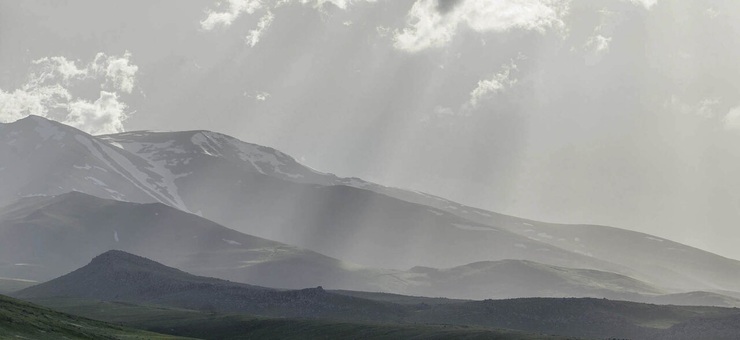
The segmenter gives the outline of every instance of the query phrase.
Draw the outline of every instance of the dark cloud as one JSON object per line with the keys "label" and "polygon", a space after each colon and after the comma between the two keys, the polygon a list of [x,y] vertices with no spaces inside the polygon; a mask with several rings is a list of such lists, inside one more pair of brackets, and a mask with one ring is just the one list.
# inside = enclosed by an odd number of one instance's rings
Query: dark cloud
{"label": "dark cloud", "polygon": [[437,9],[441,14],[445,14],[448,13],[461,3],[464,1],[462,0],[437,0],[438,4],[437,5]]}

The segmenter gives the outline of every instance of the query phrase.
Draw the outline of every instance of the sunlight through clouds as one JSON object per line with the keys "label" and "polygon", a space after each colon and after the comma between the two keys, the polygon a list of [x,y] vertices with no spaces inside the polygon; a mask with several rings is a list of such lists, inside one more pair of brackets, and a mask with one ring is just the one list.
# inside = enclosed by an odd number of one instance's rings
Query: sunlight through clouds
{"label": "sunlight through clouds", "polygon": [[517,65],[513,62],[502,67],[502,71],[496,74],[490,79],[484,79],[479,81],[477,87],[471,92],[469,101],[464,105],[464,109],[472,109],[477,108],[482,100],[492,94],[498,93],[516,84],[517,80],[510,77],[512,72],[517,70]]}
{"label": "sunlight through clouds", "polygon": [[464,25],[477,32],[500,32],[516,29],[543,31],[554,26],[563,26],[562,17],[567,11],[568,0],[502,0],[498,1],[478,0],[463,0],[441,3],[437,0],[417,0],[407,15],[408,26],[401,30],[396,31],[394,38],[396,48],[410,52],[417,52],[430,48],[442,47],[449,43],[457,33],[459,26]]}
{"label": "sunlight through clouds", "polygon": [[238,18],[244,13],[251,14],[262,7],[262,1],[258,0],[229,0],[225,5],[222,1],[217,3],[217,7],[227,7],[222,11],[206,10],[207,17],[200,22],[201,28],[205,30],[211,30],[217,27],[228,27]]}
{"label": "sunlight through clouds", "polygon": [[259,41],[263,33],[272,23],[275,17],[271,11],[267,11],[267,13],[261,17],[256,29],[251,30],[246,39],[247,42],[250,47],[254,47]]}
{"label": "sunlight through clouds", "polygon": [[[99,52],[92,61],[83,67],[78,67],[76,62],[63,56],[45,57],[32,61],[32,70],[25,84],[11,92],[0,89],[0,122],[11,122],[29,115],[36,115],[54,119],[93,134],[124,132],[123,122],[128,118],[127,105],[121,101],[117,91],[131,93],[135,85],[135,78],[139,67],[130,63],[131,54],[127,52],[120,56],[110,56]],[[74,95],[76,88],[87,84],[99,84],[99,97],[93,100]]]}

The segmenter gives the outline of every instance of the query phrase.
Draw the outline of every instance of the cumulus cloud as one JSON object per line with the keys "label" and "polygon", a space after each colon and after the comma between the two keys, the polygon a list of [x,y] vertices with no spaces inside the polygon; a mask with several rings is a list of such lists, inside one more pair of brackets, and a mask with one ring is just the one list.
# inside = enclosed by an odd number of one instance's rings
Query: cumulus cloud
{"label": "cumulus cloud", "polygon": [[657,0],[630,0],[632,3],[644,6],[645,8],[649,9],[653,6],[659,1]]}
{"label": "cumulus cloud", "polygon": [[135,76],[138,70],[138,66],[129,63],[131,55],[127,50],[122,57],[108,56],[102,53],[97,54],[93,63],[90,68],[95,72],[99,74],[104,74],[106,81],[114,87],[126,93],[131,93],[134,86]]}
{"label": "cumulus cloud", "polygon": [[[298,0],[298,2],[304,5],[311,5],[315,8],[319,9],[323,8],[325,4],[330,4],[344,10],[348,9],[349,5],[359,2],[376,2],[376,0]],[[290,2],[290,0],[282,0],[278,2],[286,3]]]}
{"label": "cumulus cloud", "polygon": [[[110,56],[99,52],[91,62],[80,68],[75,61],[69,60],[62,56],[42,58],[31,62],[32,69],[25,84],[19,88],[11,91],[0,90],[0,122],[11,122],[29,115],[37,115],[57,120],[94,134],[120,132],[124,130],[123,122],[127,117],[126,104],[121,101],[116,91],[131,93],[135,85],[135,76],[139,67],[130,63],[131,54],[127,52],[120,56]],[[89,82],[100,83],[101,90],[97,99],[89,100],[72,94],[77,86]]]}
{"label": "cumulus cloud", "polygon": [[736,106],[729,111],[724,117],[723,122],[725,129],[730,130],[736,131],[740,131],[740,106]]}
{"label": "cumulus cloud", "polygon": [[247,43],[250,47],[254,47],[259,41],[263,33],[272,23],[274,19],[274,15],[271,11],[267,11],[267,13],[261,17],[258,23],[257,28],[250,31],[246,38]]}
{"label": "cumulus cloud", "polygon": [[[490,100],[497,94],[502,93],[513,86],[517,83],[517,79],[513,78],[513,74],[519,70],[514,60],[508,64],[502,65],[501,70],[493,75],[491,78],[479,80],[476,87],[469,93],[469,99],[459,106],[457,110],[446,106],[438,105],[428,114],[420,118],[421,122],[427,122],[446,119],[452,117],[467,117],[472,115],[474,111],[480,107],[485,101]],[[520,55],[516,60],[522,60],[526,58]]]}
{"label": "cumulus cloud", "polygon": [[61,77],[61,81],[68,82],[72,79],[79,78],[83,78],[88,76],[88,68],[78,68],[75,61],[71,61],[62,56],[57,56],[55,57],[46,57],[32,61],[32,64],[39,66],[38,74],[33,77],[35,82],[43,82],[47,80]]}
{"label": "cumulus cloud", "polygon": [[71,99],[71,95],[65,88],[58,84],[50,86],[36,87],[26,84],[21,89],[17,89],[11,92],[6,92],[0,89],[0,122],[11,122],[20,119],[29,115],[34,115],[45,116],[50,109],[64,107],[64,103]]}
{"label": "cumulus cloud", "polygon": [[[374,3],[377,0],[229,0],[225,2],[218,1],[216,4],[217,9],[206,9],[206,17],[200,21],[200,25],[203,30],[209,31],[219,27],[228,27],[236,20],[243,15],[253,15],[259,12],[263,13],[259,20],[255,29],[250,30],[246,36],[245,40],[248,45],[253,47],[257,44],[264,33],[274,21],[275,17],[272,10],[294,3],[301,5],[310,6],[319,11],[324,11],[326,5],[331,5],[340,9],[347,10],[351,4],[362,2]],[[351,21],[345,21],[343,25],[347,26],[351,25]]]}
{"label": "cumulus cloud", "polygon": [[229,0],[225,3],[221,2],[217,2],[217,7],[225,7],[221,11],[211,10],[210,9],[206,11],[207,15],[206,18],[200,21],[201,28],[205,30],[211,30],[217,27],[228,27],[239,17],[244,13],[251,14],[262,7],[262,0]]}
{"label": "cumulus cloud", "polygon": [[124,131],[123,122],[127,117],[126,111],[127,105],[120,101],[116,93],[101,91],[98,99],[92,102],[82,99],[78,99],[69,103],[67,107],[69,111],[64,123],[75,127],[92,134],[101,134],[121,132]]}
{"label": "cumulus cloud", "polygon": [[480,105],[481,101],[493,94],[498,93],[515,84],[517,79],[511,79],[511,73],[517,70],[517,65],[512,62],[512,63],[502,66],[502,70],[498,73],[494,74],[492,78],[488,79],[484,79],[479,81],[476,88],[471,92],[469,101],[464,105],[463,109],[472,109],[476,108]]}
{"label": "cumulus cloud", "polygon": [[449,43],[457,33],[459,26],[464,25],[477,32],[500,32],[516,29],[543,31],[551,27],[564,25],[561,19],[567,10],[568,0],[461,0],[440,2],[440,0],[417,0],[412,7],[407,15],[408,24],[406,28],[395,32],[394,39],[396,48],[410,52],[417,52],[428,48],[441,47]]}
{"label": "cumulus cloud", "polygon": [[596,34],[588,39],[585,45],[586,49],[590,50],[595,54],[600,54],[609,50],[609,44],[613,38],[604,36],[600,34]]}

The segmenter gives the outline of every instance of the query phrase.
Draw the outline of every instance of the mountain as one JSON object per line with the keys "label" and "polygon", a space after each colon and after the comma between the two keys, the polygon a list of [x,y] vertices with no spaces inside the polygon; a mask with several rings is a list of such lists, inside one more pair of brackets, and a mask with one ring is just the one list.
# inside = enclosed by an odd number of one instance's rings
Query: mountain
{"label": "mountain", "polygon": [[149,163],[137,156],[103,142],[97,138],[74,128],[36,116],[30,116],[12,123],[0,125],[0,158],[2,162],[0,166],[0,202],[10,203],[20,197],[39,195],[52,195],[75,191],[85,192],[93,195],[139,202],[160,202],[180,208],[184,208],[169,182],[171,178],[166,178],[149,167]]}
{"label": "mountain", "polygon": [[415,266],[449,268],[482,261],[523,260],[561,267],[590,269],[620,274],[675,292],[704,291],[740,291],[740,262],[649,235],[610,227],[550,224],[507,216],[458,204],[435,196],[378,185],[353,178],[341,178],[305,167],[280,151],[240,141],[231,137],[207,131],[161,132],[132,132],[103,136],[91,136],[73,128],[38,117],[30,117],[13,123],[0,125],[0,201],[9,202],[22,196],[51,195],[76,190],[101,197],[141,203],[158,202],[203,216],[230,228],[249,234],[297,246],[365,266],[403,271]]}
{"label": "mountain", "polygon": [[196,276],[135,255],[120,251],[109,251],[94,258],[88,265],[56,279],[23,290],[13,295],[23,298],[36,297],[70,297],[111,301],[157,304],[181,308],[245,313],[259,315],[289,317],[327,318],[334,319],[375,320],[376,321],[397,318],[403,310],[394,305],[326,292],[321,287],[301,290],[284,291],[237,283],[219,279]]}
{"label": "mountain", "polygon": [[142,204],[103,199],[76,192],[48,197],[29,197],[0,209],[0,275],[17,278],[13,282],[28,280],[45,281],[80,267],[96,255],[112,249],[123,250],[143,255],[177,268],[197,274],[264,286],[296,289],[321,285],[334,289],[347,289],[462,298],[499,298],[545,296],[584,296],[618,298],[632,300],[664,293],[662,289],[614,273],[551,266],[528,261],[512,260],[478,263],[446,269],[418,267],[406,271],[358,266],[296,247],[239,233],[202,218],[159,203]]}
{"label": "mountain", "polygon": [[517,258],[555,263],[566,266],[575,265],[614,270],[618,268],[603,261],[567,251],[494,227],[477,224],[446,212],[386,195],[385,191],[398,191],[352,178],[343,178],[318,172],[300,164],[291,157],[273,149],[243,142],[228,136],[208,131],[187,131],[183,132],[133,132],[103,136],[99,138],[145,159],[176,180],[179,196],[190,210],[231,228],[250,234],[306,248],[334,257],[369,266],[405,269],[418,265],[435,266],[451,266],[478,261]]}
{"label": "mountain", "polygon": [[145,331],[126,328],[120,326],[62,313],[4,296],[0,295],[0,338],[7,339],[132,339],[172,340],[179,339],[185,340],[186,338],[153,333]]}
{"label": "mountain", "polygon": [[[740,262],[651,235],[606,226],[553,224],[513,217],[459,204],[433,195],[383,186],[354,178],[342,178],[305,167],[292,158],[277,150],[243,142],[231,137],[207,131],[186,132],[132,132],[100,137],[152,162],[156,162],[186,183],[196,188],[195,195],[186,194],[183,200],[191,202],[207,216],[227,226],[260,236],[302,246],[334,256],[373,266],[388,267],[391,261],[399,268],[421,265],[436,267],[447,267],[484,260],[522,259],[556,265],[613,271],[661,286],[682,290],[702,289],[740,291]],[[397,233],[411,229],[416,248],[412,250],[410,245],[401,246],[407,253],[372,247],[374,261],[369,261],[364,253],[347,253],[347,249],[337,249],[306,237],[327,225],[334,225],[351,236],[358,234],[367,237],[366,229],[388,226],[390,230],[382,233],[406,237]],[[258,174],[286,181],[326,186],[324,192],[301,191],[302,195],[285,194],[270,198],[270,204],[263,205],[251,198],[255,192],[261,195],[276,192],[249,179],[251,174]],[[427,210],[414,215],[414,222],[397,223],[379,218],[371,212],[388,210],[380,201],[408,212],[419,206]],[[257,211],[270,211],[271,206],[279,217],[247,224]],[[506,231],[523,237],[526,242],[506,234],[506,239],[488,234],[491,230]],[[198,159],[212,166],[182,167],[189,159]],[[225,192],[228,199],[216,202],[208,200]],[[448,252],[442,250],[451,243],[470,246],[457,247]],[[303,235],[282,231],[287,224],[290,231],[310,230]],[[426,236],[419,241],[419,230],[412,230],[422,224]],[[290,218],[279,212],[301,208]],[[232,209],[229,202],[246,202],[240,209]],[[222,164],[231,170],[214,170],[213,163]],[[325,217],[320,213],[330,207],[334,216]],[[441,232],[445,241],[427,239]],[[212,178],[227,178],[221,186]],[[338,219],[342,213],[357,219]],[[564,256],[562,251],[587,257]],[[319,227],[309,225],[317,219],[322,223]],[[362,206],[352,206],[353,200],[362,202]],[[387,197],[414,204],[401,204]],[[373,197],[367,190],[380,195]],[[479,252],[471,255],[471,248]],[[385,258],[377,254],[393,255]],[[265,226],[260,231],[255,225]]]}
{"label": "mountain", "polygon": [[368,269],[292,246],[240,233],[205,219],[159,203],[142,204],[107,200],[76,192],[55,196],[26,198],[0,209],[0,273],[6,277],[41,281],[48,280],[80,267],[97,255],[112,249],[121,249],[156,259],[166,264],[201,274],[273,287],[290,288],[313,287],[324,284],[339,288],[358,287],[369,290],[392,290],[399,282],[390,271]]}
{"label": "mountain", "polygon": [[447,269],[439,269],[423,267],[412,268],[409,272],[419,276],[407,278],[412,282],[416,280],[424,282],[417,291],[426,296],[442,296],[467,299],[479,299],[486,296],[499,299],[521,297],[606,297],[604,298],[638,301],[644,297],[657,295],[665,293],[661,289],[623,275],[587,269],[578,269],[552,266],[523,260],[505,260],[492,262],[479,262]]}
{"label": "mountain", "polygon": [[[531,333],[555,334],[574,337],[652,339],[736,339],[740,328],[740,312],[736,309],[709,307],[666,306],[588,298],[539,298],[473,301],[440,301],[440,299],[395,297],[400,300],[418,299],[419,303],[397,303],[391,299],[382,300],[326,291],[320,288],[291,291],[276,290],[192,275],[138,256],[119,251],[109,251],[93,259],[88,265],[61,277],[20,291],[15,296],[34,301],[46,301],[51,304],[60,303],[73,311],[75,304],[88,304],[92,301],[115,301],[127,303],[126,310],[141,310],[131,304],[146,304],[150,308],[159,306],[179,308],[178,313],[184,313],[182,309],[280,317],[319,318],[325,320],[411,325],[441,324],[499,329],[513,329]],[[93,313],[114,322],[116,313],[128,315],[124,320],[132,320],[130,314],[111,308],[95,308]],[[155,313],[141,312],[139,324],[145,324],[147,315],[158,320],[167,320],[169,312],[160,309]],[[175,328],[183,327],[181,321]]]}

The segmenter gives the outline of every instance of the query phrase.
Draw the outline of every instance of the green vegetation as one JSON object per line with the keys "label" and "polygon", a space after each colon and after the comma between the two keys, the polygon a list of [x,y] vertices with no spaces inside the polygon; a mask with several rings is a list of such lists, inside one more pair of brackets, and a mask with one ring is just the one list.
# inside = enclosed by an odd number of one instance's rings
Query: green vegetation
{"label": "green vegetation", "polygon": [[131,329],[85,318],[62,313],[10,298],[0,296],[0,338],[37,339],[117,339],[128,340],[139,339],[164,340],[185,339],[185,338]]}
{"label": "green vegetation", "polygon": [[68,313],[90,317],[110,322],[157,332],[207,339],[366,339],[536,339],[568,339],[564,337],[558,337],[506,330],[498,330],[458,325],[402,324],[382,324],[341,322],[322,320],[263,318],[241,315],[218,314],[188,310],[114,302],[96,301],[62,298],[33,300],[34,301]]}

